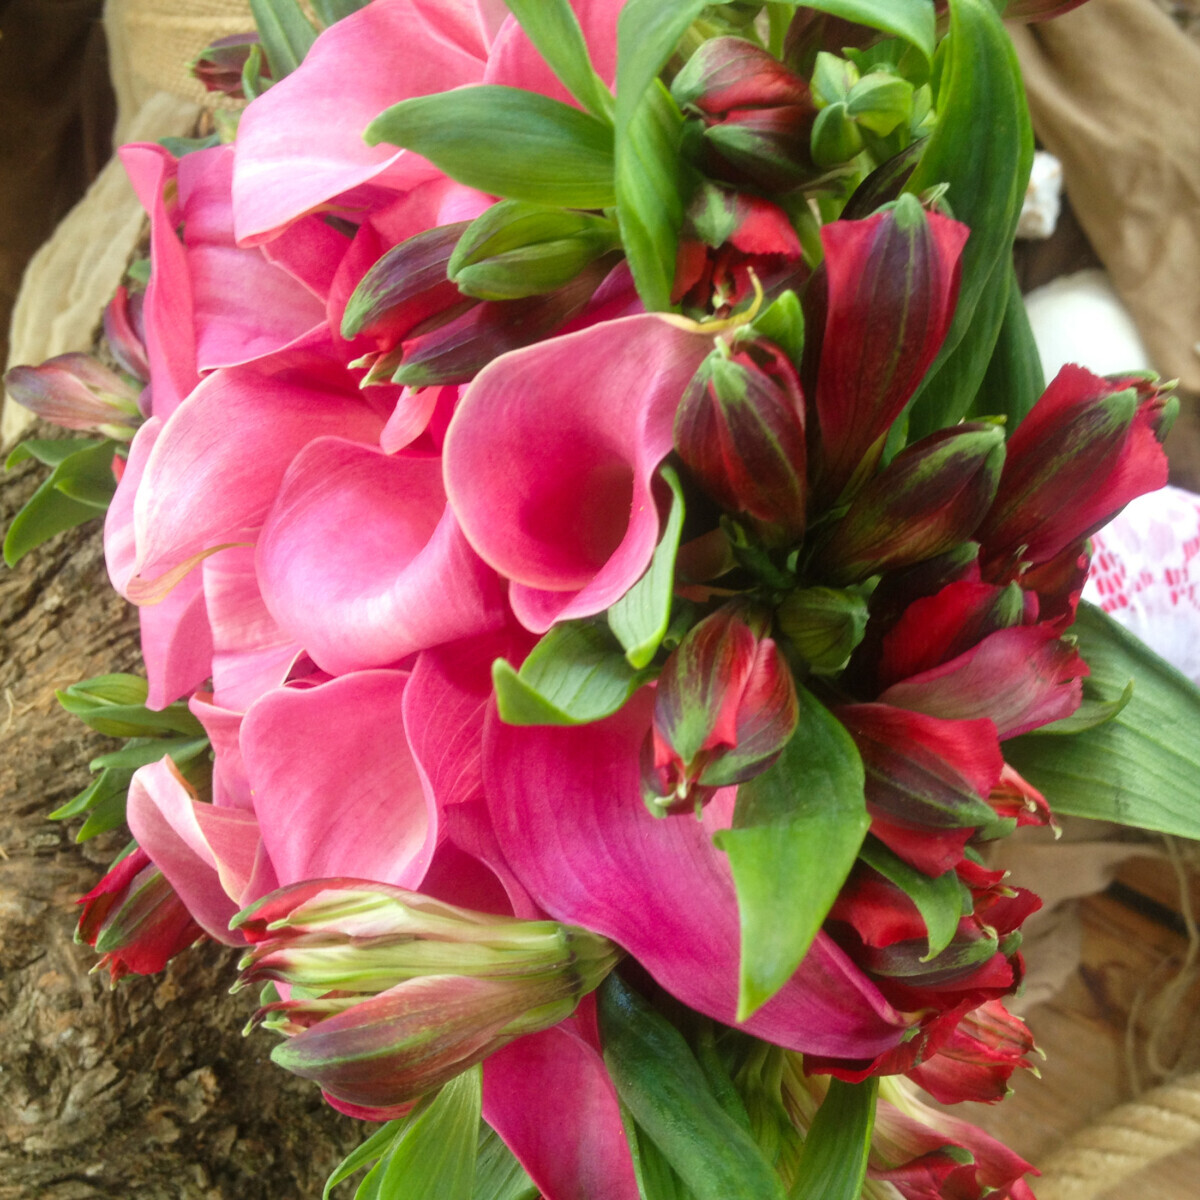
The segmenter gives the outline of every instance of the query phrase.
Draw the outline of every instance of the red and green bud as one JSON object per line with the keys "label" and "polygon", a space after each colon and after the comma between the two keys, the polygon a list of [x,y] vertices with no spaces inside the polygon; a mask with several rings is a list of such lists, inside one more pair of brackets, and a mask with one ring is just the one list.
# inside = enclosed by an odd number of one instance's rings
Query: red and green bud
{"label": "red and green bud", "polygon": [[131,293],[122,284],[104,309],[103,328],[105,341],[119,366],[136,380],[144,384],[150,380],[150,370],[145,342],[144,321],[144,292]]}
{"label": "red and green bud", "polygon": [[864,636],[869,616],[867,602],[859,592],[853,590],[815,587],[797,589],[787,594],[778,609],[777,617],[780,628],[810,670],[817,674],[833,673],[842,669]]}
{"label": "red and green bud", "polygon": [[985,577],[1001,583],[1028,566],[1045,564],[1107,523],[1133,498],[1167,483],[1167,461],[1160,445],[1178,408],[1178,399],[1143,375],[1103,379],[1081,367],[1070,365],[1063,368],[1009,439],[1007,458],[994,502],[978,530]]}
{"label": "red and green bud", "polygon": [[804,403],[795,369],[783,353],[770,342],[761,340],[741,343],[733,352],[723,345],[703,362],[684,394],[675,421],[675,447],[701,487],[728,512],[745,519],[767,542],[779,544],[800,540],[804,533],[807,496]]}
{"label": "red and green bud", "polygon": [[808,333],[803,375],[807,395],[815,396],[820,452],[815,468],[822,502],[832,504],[850,484],[871,476],[882,454],[885,436],[925,375],[945,338],[957,301],[960,257],[969,232],[966,226],[934,213],[927,214],[915,198],[905,195],[890,209],[860,221],[835,220],[820,229],[826,258],[804,294]]}
{"label": "red and green bud", "polygon": [[[231,35],[217,39],[204,48],[190,66],[192,75],[201,82],[207,91],[220,93],[236,99],[245,99],[246,95],[243,87],[243,72],[253,47],[261,45],[257,32],[248,32]],[[271,76],[269,65],[264,58],[261,68],[261,75],[268,80]]]}
{"label": "red and green bud", "polygon": [[815,564],[820,573],[840,584],[856,582],[869,576],[935,558],[970,538],[994,498],[1005,457],[1003,429],[993,424],[973,423],[940,430],[903,451],[859,492],[846,514],[834,527]]}
{"label": "red and green bud", "polygon": [[513,300],[554,291],[570,282],[589,264],[619,247],[620,237],[613,223],[601,216],[507,199],[491,207],[471,223],[458,242],[447,266],[448,275],[462,293],[486,300]]}
{"label": "red and green bud", "polygon": [[117,440],[130,440],[142,420],[138,404],[139,389],[89,355],[80,353],[58,355],[37,367],[21,366],[12,368],[4,375],[4,383],[12,399],[45,420],[69,429],[95,431]]}
{"label": "red and green bud", "polygon": [[77,901],[83,908],[75,934],[75,942],[91,946],[102,955],[95,969],[108,968],[112,984],[128,974],[152,974],[161,971],[169,960],[204,935],[168,881],[139,846],[115,864],[93,890]]}
{"label": "red and green bud", "polygon": [[672,83],[672,95],[685,113],[696,113],[704,123],[704,140],[717,157],[712,173],[720,176],[729,174],[767,188],[787,188],[814,174],[807,147],[816,110],[807,83],[764,49],[742,38],[717,36],[703,43]]}
{"label": "red and green bud", "polygon": [[581,998],[596,987],[618,962],[621,952],[609,940],[580,928],[551,921],[530,921],[473,912],[383,884],[352,880],[318,880],[279,890],[240,914],[233,923],[255,944],[243,958],[238,987],[260,981],[281,981],[297,989],[292,999],[267,1002],[254,1018],[289,1037],[271,1053],[276,1064],[318,1083],[338,1103],[370,1109],[388,1109],[427,1094],[517,1037],[553,1026],[571,1015]]}
{"label": "red and green bud", "polygon": [[790,670],[773,640],[767,637],[768,617],[745,607],[727,606],[701,621],[686,634],[666,662],[657,684],[653,722],[642,751],[642,791],[648,807],[656,816],[699,808],[720,788],[747,781],[771,766],[789,740],[798,720],[798,702]]}
{"label": "red and green bud", "polygon": [[389,350],[405,339],[445,324],[479,302],[472,297],[464,297],[447,276],[447,267],[458,241],[471,223],[458,222],[419,233],[389,250],[369,269],[348,300],[341,324],[341,335],[348,339],[362,335],[374,341],[382,352]]}

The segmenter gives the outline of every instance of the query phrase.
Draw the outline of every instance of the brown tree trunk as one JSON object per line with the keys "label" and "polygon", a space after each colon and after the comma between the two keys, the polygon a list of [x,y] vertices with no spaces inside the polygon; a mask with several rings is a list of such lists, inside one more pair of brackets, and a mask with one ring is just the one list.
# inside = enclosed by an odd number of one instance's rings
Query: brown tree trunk
{"label": "brown tree trunk", "polygon": [[[87,784],[87,760],[115,746],[57,708],[54,689],[98,673],[138,669],[137,616],[107,585],[98,521],[36,550],[11,571],[0,566],[0,715],[4,752],[0,759],[0,1200],[305,1200],[319,1196],[327,1172],[369,1129],[327,1109],[315,1088],[270,1064],[271,1034],[240,1035],[253,1000],[226,993],[234,975],[235,953],[210,942],[182,954],[157,977],[129,977],[111,991],[105,975],[89,975],[95,953],[73,943],[76,898],[95,885],[126,839],[120,831],[75,845],[79,822],[49,823],[45,815]],[[0,481],[0,526],[8,523],[45,471],[27,462]]]}

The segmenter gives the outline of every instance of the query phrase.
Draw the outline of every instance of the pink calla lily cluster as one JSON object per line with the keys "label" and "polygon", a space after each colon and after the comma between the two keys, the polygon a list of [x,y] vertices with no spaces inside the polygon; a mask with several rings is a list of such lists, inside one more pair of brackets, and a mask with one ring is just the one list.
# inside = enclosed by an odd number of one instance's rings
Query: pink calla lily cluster
{"label": "pink calla lily cluster", "polygon": [[[363,130],[391,105],[481,84],[580,106],[515,16],[494,0],[375,0],[319,34],[302,63],[245,108],[234,143],[175,156],[157,145],[126,146],[122,158],[149,219],[152,269],[145,291],[109,310],[114,351],[147,385],[104,534],[112,584],[140,608],[151,710],[185,699],[213,747],[211,794],[200,795],[168,757],[135,771],[126,813],[137,847],[86,900],[81,929],[118,974],[155,969],[201,934],[245,950],[243,983],[273,981],[258,1018],[287,1038],[275,1055],[351,1115],[385,1121],[480,1061],[483,1113],[548,1200],[638,1200],[639,1182],[591,993],[615,967],[641,988],[789,1055],[784,1103],[798,1120],[831,1086],[905,1074],[941,1101],[998,1099],[1033,1047],[1027,1030],[1001,1003],[1021,983],[1020,924],[1040,902],[985,865],[982,846],[1021,824],[1051,824],[1048,801],[1005,760],[1005,741],[1074,714],[1089,667],[1067,637],[1088,567],[1088,537],[1135,496],[1163,484],[1170,401],[1152,381],[1064,368],[1013,434],[984,416],[896,445],[904,415],[951,335],[971,231],[930,197],[893,193],[858,219],[831,219],[812,237],[790,188],[838,178],[807,151],[820,104],[798,73],[736,35],[712,39],[675,80],[676,97],[705,144],[696,161],[710,173],[681,208],[672,313],[646,311],[608,211],[556,217],[588,243],[546,237],[535,260],[550,282],[535,295],[473,294],[455,282],[464,233],[500,203],[410,150],[363,141]],[[814,713],[855,784],[857,839],[794,969],[758,1004],[746,1005],[747,902],[735,847],[798,739],[803,757]],[[882,1107],[868,1173],[889,1195],[1029,1198],[1025,1163],[961,1122],[946,1136],[898,1090]],[[112,417],[92,394],[109,379],[62,359],[23,381],[48,413],[63,393],[74,421]],[[621,0],[571,0],[598,81],[614,83]],[[570,635],[590,646],[586,680],[552,690],[555,647]],[[238,40],[204,67],[227,92],[250,43]],[[629,610],[666,605],[637,641],[620,635]],[[601,676],[623,691],[592,709],[572,709]],[[500,679],[534,694],[541,717],[520,716]],[[1015,4],[1022,17],[1071,6]]]}

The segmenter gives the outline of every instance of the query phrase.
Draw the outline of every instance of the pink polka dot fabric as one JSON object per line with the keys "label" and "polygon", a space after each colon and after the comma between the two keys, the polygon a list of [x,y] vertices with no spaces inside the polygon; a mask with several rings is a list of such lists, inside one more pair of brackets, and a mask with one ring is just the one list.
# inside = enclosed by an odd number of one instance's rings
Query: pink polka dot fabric
{"label": "pink polka dot fabric", "polygon": [[1094,554],[1083,598],[1100,607],[1195,682],[1200,684],[1200,496],[1185,490],[1168,486],[1135,499],[1094,538]]}

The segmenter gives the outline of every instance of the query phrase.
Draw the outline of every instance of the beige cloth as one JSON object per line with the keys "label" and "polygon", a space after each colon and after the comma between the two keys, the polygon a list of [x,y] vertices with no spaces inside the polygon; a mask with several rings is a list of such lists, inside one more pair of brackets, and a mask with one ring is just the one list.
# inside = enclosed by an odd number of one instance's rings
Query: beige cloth
{"label": "beige cloth", "polygon": [[[8,364],[36,364],[58,354],[90,347],[106,304],[119,284],[142,229],[143,213],[118,161],[110,160],[86,194],[34,256],[26,270],[13,313]],[[189,74],[189,63],[215,38],[254,28],[247,0],[108,0],[105,9],[111,76],[118,103],[114,144],[186,134],[195,126],[203,103],[212,106],[214,101]],[[10,445],[30,427],[34,418],[27,411],[6,398],[0,430],[0,444]]]}
{"label": "beige cloth", "polygon": [[1200,47],[1149,0],[1090,0],[1084,6],[1054,21],[1012,29],[1025,78],[1035,130],[1043,144],[1063,162],[1067,195],[1084,230],[1138,326],[1156,367],[1167,377],[1177,377],[1188,390],[1200,392]]}

